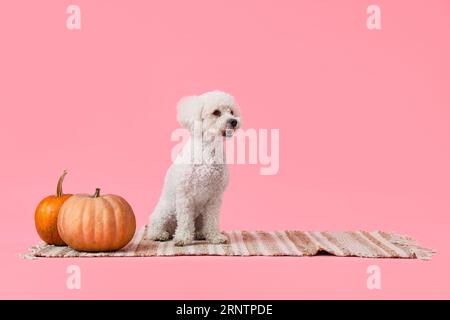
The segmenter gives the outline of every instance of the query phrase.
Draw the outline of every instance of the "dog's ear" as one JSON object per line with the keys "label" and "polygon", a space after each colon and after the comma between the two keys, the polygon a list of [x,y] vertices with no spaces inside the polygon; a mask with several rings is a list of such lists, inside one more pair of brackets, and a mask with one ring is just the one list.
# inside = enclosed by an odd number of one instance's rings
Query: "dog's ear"
{"label": "dog's ear", "polygon": [[203,102],[200,96],[190,96],[189,97],[185,97],[181,99],[178,103],[177,108],[177,119],[181,126],[189,130],[192,130],[193,126],[196,121],[201,121],[202,119]]}

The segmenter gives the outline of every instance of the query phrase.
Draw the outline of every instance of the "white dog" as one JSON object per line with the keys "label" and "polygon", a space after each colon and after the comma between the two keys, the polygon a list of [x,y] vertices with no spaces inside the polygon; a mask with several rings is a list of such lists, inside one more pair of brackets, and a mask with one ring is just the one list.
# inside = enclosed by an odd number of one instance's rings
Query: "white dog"
{"label": "white dog", "polygon": [[240,112],[234,98],[229,94],[219,91],[212,91],[201,95],[183,98],[178,104],[178,113],[177,118],[182,127],[191,131],[191,137],[167,172],[161,197],[153,213],[150,217],[150,236],[151,240],[165,241],[174,238],[175,244],[181,246],[190,244],[195,240],[205,240],[214,244],[227,243],[227,238],[219,231],[219,217],[223,193],[228,183],[228,173],[224,153],[223,143],[224,137],[230,137],[241,125]]}

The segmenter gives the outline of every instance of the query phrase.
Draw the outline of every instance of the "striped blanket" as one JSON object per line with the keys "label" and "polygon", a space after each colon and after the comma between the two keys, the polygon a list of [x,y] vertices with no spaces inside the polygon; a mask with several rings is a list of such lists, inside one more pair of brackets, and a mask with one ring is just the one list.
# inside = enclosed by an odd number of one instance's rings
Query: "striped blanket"
{"label": "striped blanket", "polygon": [[148,229],[145,225],[136,234],[131,242],[121,250],[113,252],[97,252],[93,253],[79,252],[68,247],[62,247],[40,244],[29,248],[29,253],[21,255],[25,258],[48,257],[142,257],[165,256],[204,256],[208,255],[223,256],[312,256],[323,253],[344,257],[349,256],[372,258],[407,258],[429,260],[435,254],[433,250],[424,248],[417,245],[414,240],[406,236],[378,231],[369,232],[363,231],[331,232],[307,231],[225,231],[224,233],[229,239],[228,243],[223,245],[208,244],[203,241],[197,241],[191,245],[183,247],[174,246],[173,241],[158,242],[148,239]]}

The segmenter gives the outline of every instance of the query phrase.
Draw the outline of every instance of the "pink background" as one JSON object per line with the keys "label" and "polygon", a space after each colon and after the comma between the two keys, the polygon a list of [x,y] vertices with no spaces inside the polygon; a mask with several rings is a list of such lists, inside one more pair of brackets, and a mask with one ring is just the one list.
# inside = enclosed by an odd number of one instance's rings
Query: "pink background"
{"label": "pink background", "polygon": [[[0,298],[428,298],[450,298],[450,255],[448,234],[450,199],[450,4],[447,0],[398,1],[366,0],[326,1],[201,0],[181,1],[60,1],[6,1],[0,3],[0,91],[1,123],[0,192],[2,199],[0,234]],[[165,171],[170,164],[171,134],[176,127],[175,105],[179,97],[218,88],[232,93],[240,103],[246,128],[280,129],[280,170],[276,176],[259,176],[259,165],[232,165],[230,186],[226,193],[221,222],[223,229],[291,229],[318,230],[379,229],[409,234],[439,253],[431,262],[412,260],[379,260],[327,257],[305,258],[263,258],[190,257],[166,258],[20,260],[16,255],[38,241],[33,219],[35,206],[45,196],[54,192],[56,179],[63,169],[69,170],[65,185],[67,193],[92,192],[95,187],[124,196],[133,205],[139,225],[145,224],[159,196]],[[377,3],[382,9],[382,31],[369,31],[366,27],[366,7]],[[66,27],[66,8],[70,4],[79,4],[82,14],[82,30],[70,32]],[[82,269],[82,290],[66,290],[66,266],[77,263]],[[366,289],[366,268],[373,263],[382,268],[382,291]]]}

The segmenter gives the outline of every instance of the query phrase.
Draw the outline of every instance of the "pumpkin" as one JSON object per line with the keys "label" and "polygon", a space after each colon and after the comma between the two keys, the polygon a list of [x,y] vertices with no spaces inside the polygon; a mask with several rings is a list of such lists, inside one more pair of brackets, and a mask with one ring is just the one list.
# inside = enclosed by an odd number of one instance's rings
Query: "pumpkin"
{"label": "pumpkin", "polygon": [[100,189],[96,189],[94,196],[84,194],[74,195],[66,201],[60,210],[58,221],[58,230],[61,237],[69,246],[79,251],[112,251],[117,250],[123,247],[133,238],[136,227],[136,220],[132,209],[126,200],[119,196],[115,195],[106,195],[100,196]]}
{"label": "pumpkin", "polygon": [[38,205],[35,211],[35,226],[40,238],[48,244],[61,246],[66,244],[61,238],[58,231],[57,223],[59,211],[64,202],[72,196],[71,194],[63,194],[62,187],[63,181],[68,171],[64,171],[58,181],[56,195],[50,195],[43,199]]}

